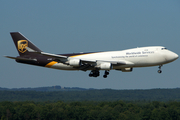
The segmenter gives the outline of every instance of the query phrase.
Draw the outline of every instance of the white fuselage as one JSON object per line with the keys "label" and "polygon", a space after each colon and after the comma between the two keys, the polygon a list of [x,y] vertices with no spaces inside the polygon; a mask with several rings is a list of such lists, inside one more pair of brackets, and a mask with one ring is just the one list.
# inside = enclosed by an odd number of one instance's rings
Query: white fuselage
{"label": "white fuselage", "polygon": [[[123,65],[113,65],[112,68],[113,69],[131,68],[136,67],[145,67],[162,65],[173,61],[177,59],[178,57],[179,56],[175,53],[161,46],[154,46],[152,47],[143,47],[130,49],[119,51],[112,51],[102,52],[90,53],[79,55],[72,56],[68,59],[79,59],[93,61],[97,61],[97,65],[99,62],[99,64],[103,62],[123,62],[127,64]],[[78,70],[72,66],[61,63],[57,63],[51,66],[51,68],[66,70]]]}

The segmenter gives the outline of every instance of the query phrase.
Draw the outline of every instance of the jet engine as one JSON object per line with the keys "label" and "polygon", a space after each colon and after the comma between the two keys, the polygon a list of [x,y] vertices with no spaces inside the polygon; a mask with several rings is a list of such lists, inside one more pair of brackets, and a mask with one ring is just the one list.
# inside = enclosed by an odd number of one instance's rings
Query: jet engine
{"label": "jet engine", "polygon": [[76,67],[82,66],[80,65],[82,64],[80,59],[70,59],[69,61],[69,65]]}
{"label": "jet engine", "polygon": [[100,69],[103,70],[108,70],[112,69],[112,64],[110,63],[101,63],[100,65]]}

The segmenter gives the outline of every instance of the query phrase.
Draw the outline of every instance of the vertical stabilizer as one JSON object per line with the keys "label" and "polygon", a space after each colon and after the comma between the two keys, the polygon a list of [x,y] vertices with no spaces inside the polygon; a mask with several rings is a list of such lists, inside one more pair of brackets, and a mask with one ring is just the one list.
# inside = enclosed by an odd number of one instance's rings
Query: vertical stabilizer
{"label": "vertical stabilizer", "polygon": [[28,47],[36,51],[41,52],[41,50],[37,47],[30,41],[20,33],[18,32],[12,32],[10,33],[15,45],[20,56],[24,56],[29,54],[28,50],[25,48]]}

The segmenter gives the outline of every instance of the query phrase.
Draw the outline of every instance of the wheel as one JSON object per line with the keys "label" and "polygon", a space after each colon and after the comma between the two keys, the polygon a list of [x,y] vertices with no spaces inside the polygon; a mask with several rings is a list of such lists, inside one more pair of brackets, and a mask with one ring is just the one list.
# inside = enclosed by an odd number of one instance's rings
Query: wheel
{"label": "wheel", "polygon": [[107,78],[107,75],[103,75],[104,78]]}
{"label": "wheel", "polygon": [[90,74],[89,73],[89,77],[92,77],[94,75]]}
{"label": "wheel", "polygon": [[98,71],[96,74],[98,77],[100,75]]}
{"label": "wheel", "polygon": [[105,71],[105,75],[109,75],[109,72]]}
{"label": "wheel", "polygon": [[162,71],[160,70],[158,70],[158,73],[162,73]]}
{"label": "wheel", "polygon": [[97,77],[97,75],[93,75],[93,77]]}

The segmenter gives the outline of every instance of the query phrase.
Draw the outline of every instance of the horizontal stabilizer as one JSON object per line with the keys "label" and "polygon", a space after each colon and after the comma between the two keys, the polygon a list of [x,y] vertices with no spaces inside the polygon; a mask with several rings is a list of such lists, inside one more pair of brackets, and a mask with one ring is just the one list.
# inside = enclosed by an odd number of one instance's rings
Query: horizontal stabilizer
{"label": "horizontal stabilizer", "polygon": [[14,57],[8,56],[4,56],[4,57],[17,60],[21,60],[32,61],[38,61],[35,59],[31,59],[20,57]]}

